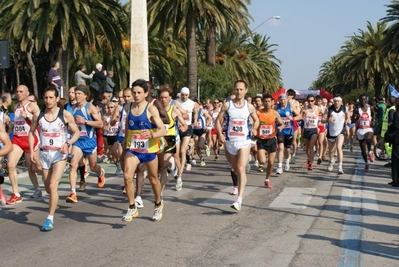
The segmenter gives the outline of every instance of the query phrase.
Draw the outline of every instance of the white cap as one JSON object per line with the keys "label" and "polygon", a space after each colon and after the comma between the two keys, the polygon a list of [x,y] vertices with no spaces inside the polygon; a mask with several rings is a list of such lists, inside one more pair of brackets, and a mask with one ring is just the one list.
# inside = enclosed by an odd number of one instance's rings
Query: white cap
{"label": "white cap", "polygon": [[96,65],[96,69],[101,68],[104,66],[100,63],[97,63]]}
{"label": "white cap", "polygon": [[114,102],[118,102],[118,98],[114,97],[113,97],[111,101]]}
{"label": "white cap", "polygon": [[185,87],[183,87],[180,92],[182,94],[188,94],[189,96],[190,92],[189,88]]}

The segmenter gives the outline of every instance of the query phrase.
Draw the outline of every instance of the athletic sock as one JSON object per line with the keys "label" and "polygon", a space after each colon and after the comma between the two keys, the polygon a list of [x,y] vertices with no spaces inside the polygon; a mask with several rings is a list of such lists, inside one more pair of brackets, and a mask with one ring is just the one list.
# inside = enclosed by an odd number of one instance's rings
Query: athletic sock
{"label": "athletic sock", "polygon": [[85,166],[83,165],[84,166],[80,166],[78,167],[81,178],[81,181],[85,181],[84,175],[85,173]]}

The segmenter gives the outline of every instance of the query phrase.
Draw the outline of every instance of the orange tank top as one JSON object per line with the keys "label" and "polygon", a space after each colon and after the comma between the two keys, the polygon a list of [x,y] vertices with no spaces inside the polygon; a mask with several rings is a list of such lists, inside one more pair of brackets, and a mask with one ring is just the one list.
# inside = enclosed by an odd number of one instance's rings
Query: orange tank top
{"label": "orange tank top", "polygon": [[259,126],[257,136],[260,139],[270,139],[274,137],[275,137],[276,133],[275,127],[276,123],[276,120],[274,110],[270,110],[268,114],[267,114],[262,110],[258,110],[257,113],[259,120]]}

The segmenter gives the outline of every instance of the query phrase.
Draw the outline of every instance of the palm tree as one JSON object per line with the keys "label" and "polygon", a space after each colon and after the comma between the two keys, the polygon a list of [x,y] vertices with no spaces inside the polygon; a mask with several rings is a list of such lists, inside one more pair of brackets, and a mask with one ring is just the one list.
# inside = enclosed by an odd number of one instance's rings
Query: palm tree
{"label": "palm tree", "polygon": [[217,27],[223,28],[222,26],[226,21],[227,18],[224,18],[223,13],[227,9],[232,7],[230,0],[205,0],[201,1],[189,0],[161,1],[155,0],[150,0],[148,3],[148,18],[150,27],[160,27],[160,30],[164,32],[170,27],[172,27],[176,37],[178,37],[182,31],[186,36],[187,60],[187,78],[188,86],[191,90],[194,97],[198,93],[194,89],[197,85],[197,51],[196,34],[201,21],[205,20],[207,14],[212,14],[213,24]]}
{"label": "palm tree", "polygon": [[386,52],[391,52],[397,55],[399,52],[399,1],[395,0],[393,0],[390,5],[386,5],[388,8],[387,12],[387,16],[381,19],[381,21],[386,23],[393,22],[386,30],[385,35],[385,39],[383,43],[385,51]]}
{"label": "palm tree", "polygon": [[[12,43],[18,43],[22,51],[32,51],[40,52],[43,47],[48,52],[53,51],[55,58],[60,61],[61,71],[61,75],[67,89],[68,86],[68,60],[69,54],[84,53],[87,46],[101,49],[99,42],[99,38],[105,38],[111,53],[122,50],[122,33],[126,31],[126,27],[122,20],[125,13],[120,5],[116,2],[112,0],[104,0],[100,1],[92,0],[69,1],[55,0],[3,0],[0,4],[0,30],[2,37],[6,37]],[[33,80],[35,75],[32,75]]]}

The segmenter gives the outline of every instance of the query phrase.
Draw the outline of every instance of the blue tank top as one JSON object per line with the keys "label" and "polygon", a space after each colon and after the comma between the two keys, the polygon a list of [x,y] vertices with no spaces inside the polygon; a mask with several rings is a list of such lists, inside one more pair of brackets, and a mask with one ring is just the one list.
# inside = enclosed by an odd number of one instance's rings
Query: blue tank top
{"label": "blue tank top", "polygon": [[288,119],[289,116],[294,117],[292,111],[290,107],[290,103],[287,103],[287,105],[283,110],[279,102],[276,109],[280,116],[285,126],[285,128],[280,132],[279,130],[278,132],[284,135],[293,135],[294,131],[294,126],[292,121]]}
{"label": "blue tank top", "polygon": [[[95,138],[94,131],[96,129],[86,124],[77,124],[78,128],[80,132],[80,136],[78,140],[81,141],[87,140],[89,138]],[[79,116],[81,116],[85,118],[85,120],[92,121],[94,121],[93,120],[92,116],[88,113],[88,108],[90,104],[88,101],[82,109],[78,109],[77,105],[75,105],[71,108],[73,109],[72,113],[74,117]]]}

